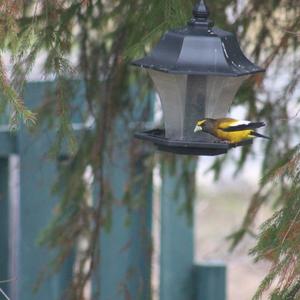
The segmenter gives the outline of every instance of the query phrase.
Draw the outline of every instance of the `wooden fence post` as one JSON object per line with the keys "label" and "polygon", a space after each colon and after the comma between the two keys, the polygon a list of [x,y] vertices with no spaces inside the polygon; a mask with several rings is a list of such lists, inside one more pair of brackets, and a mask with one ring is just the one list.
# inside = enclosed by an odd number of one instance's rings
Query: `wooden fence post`
{"label": "wooden fence post", "polygon": [[[97,291],[97,285],[99,284],[100,295],[96,295],[98,300],[108,300],[112,299],[117,300],[125,299],[136,300],[151,300],[150,296],[151,248],[151,219],[149,213],[149,205],[151,208],[151,196],[149,191],[145,205],[131,212],[128,217],[128,212],[125,207],[114,207],[112,214],[112,227],[109,232],[102,231],[101,241],[100,262],[100,277],[95,279],[94,283]],[[117,187],[124,186],[124,177],[127,173],[127,169],[118,168],[114,167],[111,171],[113,173],[110,178],[114,182],[113,187]],[[129,224],[125,225],[127,217],[129,220]]]}
{"label": "wooden fence post", "polygon": [[181,158],[178,156],[175,162],[176,166],[176,173],[172,175],[167,168],[162,168],[162,180],[161,203],[161,247],[160,270],[160,300],[192,300],[194,295],[194,290],[192,274],[193,268],[193,226],[188,221],[187,216],[183,214],[179,215],[179,207],[184,204],[187,198],[185,190],[181,187],[178,188],[178,181],[182,164]]}
{"label": "wooden fence post", "polygon": [[195,278],[197,300],[226,300],[226,268],[225,264],[218,262],[213,262],[209,263],[203,264],[195,266],[195,270],[194,274]]}
{"label": "wooden fence post", "polygon": [[[9,207],[8,184],[8,158],[0,158],[0,240],[0,287],[5,293],[9,294],[8,287],[9,283],[5,281],[10,280],[9,267]],[[4,296],[0,294],[0,300]]]}
{"label": "wooden fence post", "polygon": [[[115,201],[112,212],[112,226],[108,233],[102,230],[101,237],[100,262],[100,268],[99,277],[94,280],[95,291],[97,288],[97,284],[101,293],[96,296],[98,300],[151,300],[151,266],[152,244],[151,234],[152,222],[152,172],[146,173],[143,164],[147,157],[144,150],[140,149],[142,144],[131,136],[125,130],[120,130],[120,134],[116,138],[111,154],[104,168],[107,179],[111,187]],[[136,207],[129,210],[123,202],[128,183],[130,179],[135,179],[131,176],[143,177],[144,187],[138,184],[134,184],[130,187],[132,193],[131,197],[138,197],[135,199],[130,199],[137,203]],[[118,126],[125,121],[119,120],[117,126]],[[126,128],[126,123],[120,128]],[[132,158],[134,161],[134,166],[132,163]]]}

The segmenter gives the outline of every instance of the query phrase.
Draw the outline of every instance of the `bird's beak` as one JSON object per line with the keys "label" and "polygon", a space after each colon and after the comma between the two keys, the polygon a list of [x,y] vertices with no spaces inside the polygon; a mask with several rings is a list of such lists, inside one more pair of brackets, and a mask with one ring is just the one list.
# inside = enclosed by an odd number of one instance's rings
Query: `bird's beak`
{"label": "bird's beak", "polygon": [[202,127],[198,125],[197,124],[194,130],[194,133],[201,131],[202,131]]}

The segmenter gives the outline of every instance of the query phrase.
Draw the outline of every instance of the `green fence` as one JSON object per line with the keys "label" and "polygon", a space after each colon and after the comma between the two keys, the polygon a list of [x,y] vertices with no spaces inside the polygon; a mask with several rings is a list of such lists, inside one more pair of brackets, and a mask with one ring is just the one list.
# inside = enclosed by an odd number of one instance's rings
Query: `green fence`
{"label": "green fence", "polygon": [[[57,201],[51,193],[51,189],[56,177],[59,164],[47,158],[46,154],[53,141],[53,133],[42,130],[38,136],[32,135],[22,128],[16,135],[9,132],[4,125],[0,129],[0,288],[13,300],[59,300],[71,277],[75,259],[70,258],[58,274],[46,280],[37,292],[32,292],[39,273],[45,269],[53,253],[37,245],[37,239],[41,231],[51,219],[54,207]],[[185,217],[178,214],[178,206],[185,201],[186,195],[184,189],[174,194],[179,174],[172,175],[163,171],[160,197],[161,209],[160,239],[160,300],[226,300],[226,267],[221,264],[194,265],[193,253],[194,249],[193,238],[193,227],[189,225]],[[152,181],[149,177],[149,186],[146,195],[148,204],[132,213],[130,225],[125,227],[124,220],[128,213],[124,207],[115,207],[113,213],[113,225],[111,231],[101,236],[100,273],[93,278],[93,299],[102,300],[143,300],[151,299],[151,250],[152,214]],[[121,163],[108,166],[106,171],[117,197],[121,197],[129,172],[128,143],[114,150],[114,155],[122,158]],[[24,96],[27,105],[32,108],[38,107],[44,97],[45,90],[49,83],[28,83]],[[81,102],[83,97],[81,89],[74,101]],[[144,173],[140,165],[136,165],[136,172]],[[97,285],[101,286],[100,293],[97,293]],[[0,292],[0,300],[6,298]],[[12,172],[16,178],[12,183]]]}

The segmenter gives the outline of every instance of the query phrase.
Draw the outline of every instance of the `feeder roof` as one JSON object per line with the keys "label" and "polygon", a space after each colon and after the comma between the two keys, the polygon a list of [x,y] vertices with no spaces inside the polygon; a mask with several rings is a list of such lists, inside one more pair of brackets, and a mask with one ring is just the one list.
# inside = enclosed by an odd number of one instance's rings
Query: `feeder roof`
{"label": "feeder roof", "polygon": [[209,13],[206,6],[202,0],[193,10],[194,17],[185,28],[171,30],[165,33],[157,45],[149,55],[132,63],[133,65],[145,68],[153,69],[158,71],[176,74],[201,75],[240,76],[261,72],[265,71],[247,59],[243,53],[236,38],[233,34],[212,26],[212,22],[208,19]]}

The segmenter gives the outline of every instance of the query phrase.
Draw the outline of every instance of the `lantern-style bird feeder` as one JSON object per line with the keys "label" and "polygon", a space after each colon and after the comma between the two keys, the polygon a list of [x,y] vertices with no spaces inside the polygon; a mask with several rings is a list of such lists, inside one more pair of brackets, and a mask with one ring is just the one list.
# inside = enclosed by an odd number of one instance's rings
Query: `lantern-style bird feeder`
{"label": "lantern-style bird feeder", "polygon": [[225,153],[233,146],[204,132],[194,134],[194,128],[197,121],[206,118],[216,118],[225,117],[233,101],[235,95],[243,81],[253,74],[264,71],[264,70],[250,62],[244,55],[240,48],[236,37],[232,34],[213,26],[213,22],[208,19],[209,13],[206,3],[202,0],[195,5],[193,12],[193,17],[184,28],[168,31],[149,55],[132,63],[136,66],[147,69],[153,81],[161,101],[164,118],[165,129],[156,129],[135,134],[138,138],[151,141],[161,150],[179,154],[206,155],[217,155]]}

